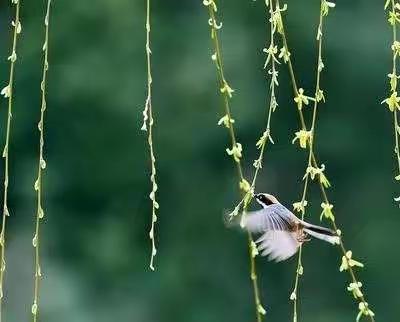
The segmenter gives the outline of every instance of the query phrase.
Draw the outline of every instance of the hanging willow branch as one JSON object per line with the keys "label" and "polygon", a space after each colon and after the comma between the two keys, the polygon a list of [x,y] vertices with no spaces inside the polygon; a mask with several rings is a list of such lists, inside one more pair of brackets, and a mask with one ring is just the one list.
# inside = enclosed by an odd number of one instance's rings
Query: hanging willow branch
{"label": "hanging willow branch", "polygon": [[44,119],[45,113],[47,106],[46,100],[47,74],[49,66],[48,59],[49,35],[50,12],[51,6],[51,0],[47,0],[47,7],[44,20],[45,32],[45,37],[43,47],[43,60],[42,79],[40,87],[41,91],[41,98],[40,119],[38,124],[38,128],[40,136],[39,143],[39,154],[37,176],[34,186],[34,188],[37,193],[37,206],[35,227],[35,231],[32,243],[35,250],[34,283],[34,290],[33,303],[31,309],[33,317],[33,321],[36,322],[38,318],[39,310],[39,287],[40,279],[42,276],[40,261],[40,225],[41,221],[44,217],[44,212],[42,204],[43,197],[42,180],[42,173],[46,168],[46,162],[44,156],[44,132],[45,128]]}
{"label": "hanging willow branch", "polygon": [[280,27],[275,19],[275,12],[272,0],[266,0],[265,3],[266,7],[269,12],[269,16],[270,42],[268,46],[262,50],[267,54],[267,57],[264,65],[264,69],[268,69],[268,75],[270,76],[269,91],[268,116],[265,129],[256,144],[256,146],[260,151],[258,158],[254,161],[253,166],[256,167],[251,186],[254,192],[256,189],[256,182],[260,169],[262,168],[264,155],[266,148],[268,142],[274,144],[271,134],[271,122],[272,114],[278,106],[276,98],[276,89],[279,85],[278,80],[278,72],[277,65],[280,64],[279,59],[283,57],[280,53],[278,56],[278,50],[276,45],[275,36],[277,29]]}
{"label": "hanging willow branch", "polygon": [[[228,130],[232,147],[226,149],[227,154],[232,157],[237,169],[239,180],[239,187],[245,197],[244,196],[243,202],[247,205],[251,198],[252,190],[248,181],[244,178],[241,161],[242,155],[242,145],[237,141],[235,132],[234,123],[235,122],[231,115],[230,102],[234,91],[229,84],[225,77],[224,73],[222,57],[218,35],[218,31],[222,28],[222,22],[218,23],[216,17],[217,5],[215,0],[203,0],[203,3],[208,9],[209,18],[208,22],[211,30],[211,38],[213,46],[213,53],[210,57],[215,64],[217,74],[219,89],[223,99],[224,114],[218,122],[218,125],[222,125]],[[248,234],[248,240],[250,260],[250,277],[252,281],[253,287],[256,311],[256,317],[258,322],[262,321],[262,317],[266,312],[262,305],[260,298],[255,263],[255,257],[257,254],[257,248],[249,231]],[[236,215],[239,210],[240,205],[235,208]]]}
{"label": "hanging willow branch", "polygon": [[[400,181],[400,157],[399,144],[400,128],[398,120],[398,112],[400,109],[400,104],[399,106],[400,98],[397,93],[399,75],[397,75],[397,60],[400,53],[400,43],[397,39],[397,25],[400,21],[400,3],[393,0],[387,0],[384,7],[388,12],[388,22],[392,29],[392,37],[393,41],[391,46],[392,54],[392,72],[388,74],[390,87],[390,96],[381,103],[386,103],[388,108],[393,114],[394,146],[394,150],[397,166],[397,173],[395,177],[395,181]],[[400,202],[400,197],[393,198],[396,202]]]}
{"label": "hanging willow branch", "polygon": [[[318,102],[325,101],[324,94],[320,87],[320,83],[321,73],[324,68],[322,57],[323,24],[324,18],[328,13],[328,7],[324,9],[323,6],[324,0],[321,4],[317,36],[318,50],[317,56],[316,83],[314,97],[307,97],[303,94],[303,90],[299,89],[298,95],[295,99],[298,109],[302,110],[303,104],[308,104],[310,99],[314,102],[313,107],[312,122],[310,130],[301,129],[301,130],[297,132],[294,141],[298,140],[301,148],[308,148],[309,152],[308,154],[307,169],[304,178],[304,183],[302,197],[299,206],[300,204],[301,219],[304,220],[305,210],[307,203],[306,198],[309,180],[313,179],[313,175],[319,174],[319,180],[326,187],[331,186],[323,173],[324,167],[322,164],[321,168],[313,168],[312,158],[313,154],[315,130],[317,114]],[[298,261],[296,270],[294,288],[290,297],[293,302],[293,322],[297,322],[297,303],[298,293],[299,277],[303,274],[302,255],[302,246],[300,246],[298,257]]]}
{"label": "hanging willow branch", "polygon": [[155,225],[157,218],[156,210],[159,209],[159,205],[156,199],[156,192],[158,188],[156,180],[156,162],[153,144],[153,131],[152,133],[154,122],[152,108],[152,85],[151,62],[150,35],[151,28],[150,21],[150,0],[147,0],[146,5],[146,48],[145,46],[147,62],[147,96],[143,113],[143,124],[141,130],[148,132],[148,141],[151,164],[151,174],[150,178],[152,185],[152,190],[149,196],[152,202],[151,227],[149,233],[149,237],[151,241],[151,250],[150,269],[154,271],[154,261],[157,251],[155,241]]}
{"label": "hanging willow branch", "polygon": [[[326,218],[331,224],[333,229],[340,235],[342,235],[341,231],[336,224],[335,217],[332,210],[333,206],[329,201],[326,190],[331,185],[324,174],[324,165],[319,166],[315,156],[315,152],[312,143],[315,139],[315,132],[314,134],[316,115],[316,109],[313,110],[312,132],[304,138],[304,136],[297,135],[301,147],[309,147],[309,152],[308,165],[306,170],[305,181],[309,176],[311,180],[317,179],[321,192],[323,201],[321,204],[322,210],[321,219]],[[341,237],[339,247],[343,255],[339,270],[348,272],[351,281],[347,289],[353,296],[358,303],[359,312],[357,316],[357,322],[363,316],[367,317],[371,322],[375,322],[374,313],[370,308],[361,289],[362,283],[357,279],[354,267],[363,267],[363,264],[353,259],[351,250],[346,249],[342,238]],[[324,93],[319,86],[319,76],[317,76],[317,80],[315,96],[311,98],[306,96],[301,88],[298,88],[291,59],[289,55],[288,66],[294,93],[294,99],[297,105],[297,109],[301,126],[301,131],[308,132],[305,122],[302,108],[304,104],[308,104],[309,99],[313,100],[315,105],[321,101],[325,101]],[[323,31],[322,29],[323,18],[327,16],[330,8],[334,8],[335,4],[325,0],[321,0],[320,18],[320,22],[317,33],[318,47],[318,53],[317,70],[319,75],[324,68],[321,53]],[[290,52],[288,46],[282,17],[280,17],[282,24],[282,39],[286,52]],[[294,205],[296,210],[304,212],[305,203],[298,203]],[[298,266],[296,276],[303,271],[302,266]],[[297,293],[292,293],[291,298],[292,300],[297,298]],[[276,0],[277,5],[279,8],[279,0]],[[295,310],[294,318],[298,317]]]}
{"label": "hanging willow branch", "polygon": [[17,42],[19,34],[21,33],[22,27],[20,20],[20,0],[12,0],[11,2],[15,7],[15,17],[11,24],[13,28],[13,37],[11,55],[7,58],[10,62],[9,79],[8,83],[1,91],[1,95],[8,99],[8,108],[6,128],[6,135],[4,149],[2,155],[4,159],[4,184],[3,207],[2,226],[0,236],[0,322],[2,319],[2,308],[4,293],[3,295],[4,287],[4,275],[6,267],[5,253],[6,241],[5,233],[6,229],[6,218],[10,215],[8,207],[8,196],[9,174],[9,146],[11,131],[13,100],[14,78],[14,70],[17,59]]}

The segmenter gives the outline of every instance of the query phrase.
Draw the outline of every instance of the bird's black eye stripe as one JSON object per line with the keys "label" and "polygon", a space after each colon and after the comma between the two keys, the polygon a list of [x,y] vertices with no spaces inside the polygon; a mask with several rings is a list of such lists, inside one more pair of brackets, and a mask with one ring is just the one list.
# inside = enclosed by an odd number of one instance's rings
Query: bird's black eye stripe
{"label": "bird's black eye stripe", "polygon": [[266,205],[270,205],[274,203],[273,202],[263,194],[260,194],[258,197],[259,200]]}
{"label": "bird's black eye stripe", "polygon": [[265,196],[263,196],[263,200],[266,205],[272,205],[273,203],[270,199]]}

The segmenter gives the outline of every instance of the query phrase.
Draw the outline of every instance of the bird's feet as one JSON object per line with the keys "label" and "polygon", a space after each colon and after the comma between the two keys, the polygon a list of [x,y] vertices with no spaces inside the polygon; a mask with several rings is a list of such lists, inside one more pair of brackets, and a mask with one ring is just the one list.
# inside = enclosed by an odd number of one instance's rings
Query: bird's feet
{"label": "bird's feet", "polygon": [[310,241],[311,239],[309,235],[310,234],[308,234],[301,229],[301,230],[298,231],[297,237],[297,241],[301,244],[305,242]]}

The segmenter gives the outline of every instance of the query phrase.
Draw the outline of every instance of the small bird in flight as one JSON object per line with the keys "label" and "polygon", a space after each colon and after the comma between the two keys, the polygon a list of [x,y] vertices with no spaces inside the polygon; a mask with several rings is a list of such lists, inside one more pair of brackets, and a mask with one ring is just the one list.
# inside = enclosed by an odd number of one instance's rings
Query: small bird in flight
{"label": "small bird in flight", "polygon": [[278,201],[273,195],[264,193],[255,194],[255,199],[264,209],[247,213],[242,220],[242,226],[252,233],[262,233],[261,237],[256,240],[257,247],[263,257],[268,255],[270,260],[281,261],[288,259],[295,254],[303,243],[310,240],[311,236],[328,242],[334,245],[340,243],[340,238],[336,232],[330,229],[315,225],[310,224],[298,218],[289,210]]}

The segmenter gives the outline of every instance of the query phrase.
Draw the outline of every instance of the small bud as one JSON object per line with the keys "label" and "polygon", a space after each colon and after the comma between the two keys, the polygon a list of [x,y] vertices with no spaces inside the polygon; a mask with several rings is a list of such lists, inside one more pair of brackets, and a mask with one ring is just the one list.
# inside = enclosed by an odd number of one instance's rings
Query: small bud
{"label": "small bud", "polygon": [[34,302],[31,309],[32,314],[35,316],[37,315],[38,307],[36,302]]}
{"label": "small bud", "polygon": [[36,249],[37,245],[37,235],[35,234],[32,240],[32,244],[34,248],[35,247]]}
{"label": "small bud", "polygon": [[40,183],[39,179],[37,179],[34,184],[34,187],[35,191],[38,191],[40,187]]}

